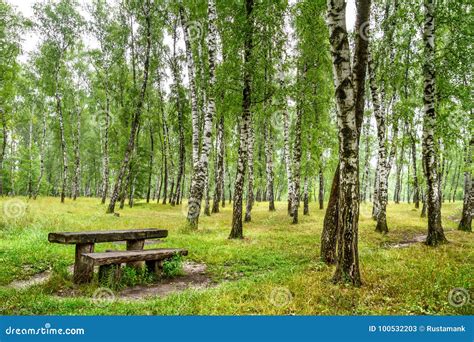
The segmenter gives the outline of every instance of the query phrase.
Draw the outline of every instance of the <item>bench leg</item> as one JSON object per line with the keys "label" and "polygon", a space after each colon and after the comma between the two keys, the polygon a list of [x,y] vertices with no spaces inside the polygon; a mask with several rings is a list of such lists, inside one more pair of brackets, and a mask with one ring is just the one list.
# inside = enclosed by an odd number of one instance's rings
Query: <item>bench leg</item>
{"label": "bench leg", "polygon": [[74,271],[73,278],[74,283],[78,284],[87,283],[91,282],[93,275],[93,263],[87,262],[82,256],[83,253],[92,253],[94,250],[94,244],[76,244],[75,257]]}
{"label": "bench leg", "polygon": [[153,261],[147,261],[145,262],[147,271],[152,274],[154,274],[159,277],[163,276],[162,275],[163,266],[162,265],[162,261],[155,261],[151,260]]}
{"label": "bench leg", "polygon": [[[144,239],[141,239],[137,240],[128,240],[127,243],[127,250],[143,250],[144,245],[145,241]],[[133,262],[127,263],[127,266],[133,267],[137,269],[141,269],[143,266],[143,262],[139,261],[137,262]]]}
{"label": "bench leg", "polygon": [[107,283],[108,279],[109,280],[114,284],[118,283],[120,281],[121,277],[121,264],[112,264],[108,265],[103,265],[99,266],[99,271],[98,276],[99,284]]}

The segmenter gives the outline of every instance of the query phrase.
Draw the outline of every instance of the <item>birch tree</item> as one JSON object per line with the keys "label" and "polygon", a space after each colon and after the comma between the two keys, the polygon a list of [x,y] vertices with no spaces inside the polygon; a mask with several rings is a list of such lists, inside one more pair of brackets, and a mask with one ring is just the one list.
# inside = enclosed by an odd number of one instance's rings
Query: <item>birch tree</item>
{"label": "birch tree", "polygon": [[[344,1],[328,1],[328,24],[333,67],[339,135],[339,153],[340,161],[335,171],[321,236],[321,258],[326,264],[338,264],[334,280],[337,282],[350,280],[354,285],[361,285],[358,261],[357,237],[359,208],[352,196],[359,196],[358,163],[358,149],[360,132],[363,120],[365,83],[367,64],[368,37],[362,34],[361,28],[366,27],[369,21],[370,5],[370,0],[357,2],[357,14],[355,28],[357,34],[355,39],[353,60],[351,69],[349,46],[345,21],[346,5]],[[344,166],[344,173],[342,173],[342,156],[349,159]],[[341,135],[345,131],[348,136]],[[356,192],[351,193],[351,189]]]}
{"label": "birch tree", "polygon": [[216,152],[215,179],[215,187],[213,199],[212,213],[219,213],[219,203],[222,198],[223,207],[225,206],[224,191],[224,155],[225,151],[224,136],[224,117],[222,113],[218,123],[217,131],[216,144]]}
{"label": "birch tree", "polygon": [[474,189],[472,173],[472,157],[474,154],[474,139],[472,136],[468,144],[466,144],[465,152],[464,191],[463,207],[462,212],[462,216],[458,228],[460,230],[472,232],[472,217],[474,210]]}
{"label": "birch tree", "polygon": [[[339,131],[339,153],[340,157],[339,172],[339,180],[337,238],[337,257],[336,270],[333,281],[337,283],[350,283],[359,287],[362,283],[359,269],[358,250],[359,189],[359,171],[358,166],[359,160],[359,140],[364,104],[363,99],[366,67],[367,63],[367,41],[362,40],[360,32],[355,46],[353,67],[354,75],[351,71],[350,50],[345,20],[346,8],[346,1],[328,1],[328,15],[327,19],[330,37],[330,44],[332,57],[337,110],[337,119]],[[370,1],[358,1],[357,9],[356,29],[359,29],[362,24],[368,22],[370,10]]]}
{"label": "birch tree", "polygon": [[274,201],[275,200],[274,193],[274,182],[273,159],[273,143],[272,138],[273,140],[272,127],[268,123],[264,129],[265,150],[266,172],[266,197],[269,204],[269,211],[276,211]]}
{"label": "birch tree", "polygon": [[[197,103],[192,102],[193,130],[193,172],[191,180],[191,187],[188,208],[187,220],[191,228],[197,229],[198,225],[204,186],[208,172],[209,156],[211,148],[212,129],[213,121],[215,114],[215,84],[216,78],[215,74],[216,60],[215,62],[217,33],[216,23],[217,15],[214,2],[211,0],[208,3],[208,34],[207,38],[208,52],[209,76],[209,93],[207,97],[207,109],[204,118],[203,138],[201,152],[199,156],[194,155],[199,148],[199,141],[194,140],[197,135],[199,137],[198,118]],[[180,14],[184,29],[184,37],[186,44],[186,51],[189,76],[192,90],[194,82],[190,79],[194,78],[194,70],[191,52],[191,46],[188,35],[188,26],[184,14],[184,9],[180,6]],[[196,97],[195,93],[192,97]]]}
{"label": "birch tree", "polygon": [[254,135],[254,130],[252,126],[252,120],[250,120],[250,125],[248,139],[248,149],[247,153],[248,155],[248,184],[246,205],[245,222],[251,222],[251,211],[253,206],[254,198],[254,144],[255,140]]}
{"label": "birch tree", "polygon": [[425,0],[424,4],[425,18],[423,35],[424,47],[424,64],[423,68],[424,82],[423,102],[424,104],[423,127],[423,138],[422,142],[424,171],[427,184],[427,190],[426,197],[428,220],[428,233],[426,241],[426,245],[435,246],[447,242],[442,226],[441,219],[441,205],[439,196],[438,163],[435,144],[436,144],[435,133],[436,121],[435,98],[435,84],[436,80],[435,71],[435,9],[434,0]]}
{"label": "birch tree", "polygon": [[369,52],[368,65],[371,93],[375,119],[376,117],[377,127],[378,154],[377,163],[377,175],[378,179],[377,186],[377,195],[374,194],[374,200],[375,214],[377,222],[376,231],[384,233],[388,232],[387,222],[386,221],[386,209],[388,198],[388,177],[390,165],[387,151],[386,124],[385,108],[381,108],[381,100],[379,96],[378,87],[376,82],[375,67],[370,53]]}
{"label": "birch tree", "polygon": [[242,111],[239,132],[239,137],[240,143],[238,153],[238,158],[236,170],[236,176],[234,186],[232,228],[229,237],[231,239],[243,239],[242,211],[243,193],[244,182],[248,159],[248,145],[250,133],[252,116],[251,112],[252,80],[251,64],[253,44],[253,21],[252,14],[254,7],[254,0],[245,0],[245,21],[244,42],[243,79],[242,102]]}

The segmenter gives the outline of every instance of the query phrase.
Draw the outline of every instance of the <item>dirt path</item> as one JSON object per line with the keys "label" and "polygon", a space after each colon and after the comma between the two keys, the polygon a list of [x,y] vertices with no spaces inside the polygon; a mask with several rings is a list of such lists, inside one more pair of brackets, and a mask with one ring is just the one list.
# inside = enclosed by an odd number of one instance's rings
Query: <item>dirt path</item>
{"label": "dirt path", "polygon": [[[154,296],[164,297],[172,293],[181,292],[189,288],[198,289],[211,287],[216,285],[207,274],[207,264],[188,261],[183,263],[183,275],[172,278],[167,278],[161,279],[158,283],[143,285],[139,285],[119,291],[113,295],[115,299],[136,300]],[[52,274],[51,270],[47,270],[36,274],[29,278],[24,280],[16,280],[10,283],[7,287],[19,290],[23,290],[35,285],[45,284],[51,278]],[[66,294],[62,293],[61,298],[72,296],[74,297],[80,294],[73,290]],[[71,265],[68,270],[72,275],[73,266]]]}
{"label": "dirt path", "polygon": [[49,280],[51,276],[51,270],[47,270],[36,274],[29,278],[24,280],[16,280],[12,282],[8,285],[8,287],[13,288],[19,290],[25,289],[31,287],[31,286],[45,283]]}
{"label": "dirt path", "polygon": [[417,243],[421,243],[425,241],[427,236],[426,234],[420,234],[422,235],[417,235],[410,239],[404,240],[397,243],[393,243],[388,245],[389,248],[405,248]]}

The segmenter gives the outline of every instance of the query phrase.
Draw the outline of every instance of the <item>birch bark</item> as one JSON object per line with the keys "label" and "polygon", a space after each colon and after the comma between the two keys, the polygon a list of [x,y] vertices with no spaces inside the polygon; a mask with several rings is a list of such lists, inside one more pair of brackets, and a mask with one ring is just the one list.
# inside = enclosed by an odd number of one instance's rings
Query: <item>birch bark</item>
{"label": "birch bark", "polygon": [[439,194],[438,167],[438,163],[435,145],[435,132],[436,122],[435,99],[435,66],[434,62],[435,56],[435,9],[434,0],[425,0],[424,5],[425,14],[424,31],[423,35],[425,58],[423,69],[424,81],[424,93],[423,100],[424,104],[423,127],[423,159],[425,176],[427,183],[427,192],[426,197],[428,220],[428,233],[426,241],[426,245],[435,246],[447,242],[441,223],[441,206]]}

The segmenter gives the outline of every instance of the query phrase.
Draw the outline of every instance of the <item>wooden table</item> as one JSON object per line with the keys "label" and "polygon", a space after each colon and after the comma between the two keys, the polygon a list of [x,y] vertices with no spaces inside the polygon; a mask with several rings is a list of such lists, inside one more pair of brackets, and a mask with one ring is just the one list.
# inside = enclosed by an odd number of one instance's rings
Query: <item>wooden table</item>
{"label": "wooden table", "polygon": [[[94,247],[95,243],[107,242],[126,241],[127,250],[143,250],[145,240],[150,239],[163,238],[167,237],[169,231],[161,229],[150,228],[148,229],[114,230],[97,231],[63,232],[49,233],[48,238],[49,242],[64,244],[76,244],[75,255],[74,274],[73,278],[75,283],[84,283],[90,281],[90,279],[86,279],[91,272],[89,264],[82,260],[83,253],[90,253],[94,252]],[[139,261],[137,265],[141,265]],[[134,265],[137,266],[136,262]]]}

